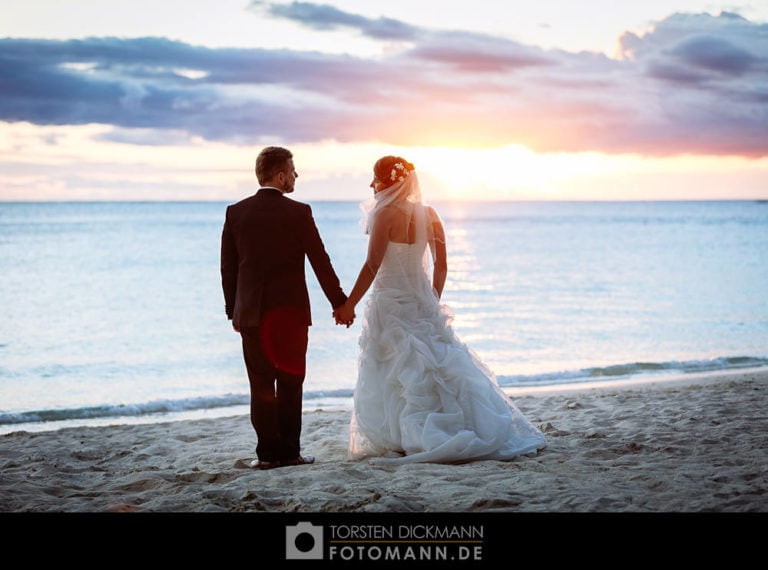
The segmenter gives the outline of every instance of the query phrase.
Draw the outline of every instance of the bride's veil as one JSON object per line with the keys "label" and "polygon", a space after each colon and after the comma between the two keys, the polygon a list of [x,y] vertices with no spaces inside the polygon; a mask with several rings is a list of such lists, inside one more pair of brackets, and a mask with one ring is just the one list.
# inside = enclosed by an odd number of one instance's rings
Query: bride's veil
{"label": "bride's veil", "polygon": [[[388,207],[396,207],[406,218],[406,227],[413,227],[413,244],[418,248],[423,247],[424,254],[421,259],[422,267],[431,283],[432,256],[429,251],[434,251],[434,232],[432,224],[436,215],[433,209],[428,207],[423,200],[421,188],[418,176],[410,163],[395,162],[391,171],[391,179],[396,181],[393,185],[377,193],[371,198],[361,203],[360,208],[363,213],[362,225],[366,234],[371,234],[378,214]],[[369,249],[368,262],[372,259],[383,259],[384,251],[376,248],[387,248],[387,243],[371,243]]]}

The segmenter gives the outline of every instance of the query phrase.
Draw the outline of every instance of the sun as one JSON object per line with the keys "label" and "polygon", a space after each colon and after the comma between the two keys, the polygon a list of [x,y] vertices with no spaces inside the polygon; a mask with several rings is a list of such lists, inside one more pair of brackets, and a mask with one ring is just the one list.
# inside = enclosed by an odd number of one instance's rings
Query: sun
{"label": "sun", "polygon": [[522,146],[515,145],[498,148],[417,148],[411,149],[414,161],[421,172],[439,182],[443,192],[455,199],[472,199],[483,198],[477,194],[489,193],[495,196],[510,194],[518,194],[522,191],[529,193],[533,190],[540,192],[545,191],[551,180],[551,170],[544,164],[545,160],[539,155]]}
{"label": "sun", "polygon": [[420,172],[440,186],[439,191],[442,196],[454,200],[508,199],[516,200],[541,200],[566,199],[573,188],[602,178],[637,169],[636,158],[609,156],[599,153],[537,153],[519,144],[495,148],[446,148],[422,147],[409,149]]}

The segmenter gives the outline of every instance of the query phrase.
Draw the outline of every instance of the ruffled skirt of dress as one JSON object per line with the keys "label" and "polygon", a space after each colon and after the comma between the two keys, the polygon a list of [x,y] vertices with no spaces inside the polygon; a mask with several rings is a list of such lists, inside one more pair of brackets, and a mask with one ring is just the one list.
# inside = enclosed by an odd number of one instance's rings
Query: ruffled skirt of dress
{"label": "ruffled skirt of dress", "polygon": [[398,287],[386,288],[374,288],[367,302],[360,340],[360,358],[350,431],[349,456],[356,459],[372,456],[374,462],[393,463],[418,462],[453,463],[484,459],[507,460],[525,454],[533,454],[547,445],[544,436],[519,410],[509,397],[499,388],[495,376],[455,334],[451,328],[452,312],[433,295],[415,295]]}

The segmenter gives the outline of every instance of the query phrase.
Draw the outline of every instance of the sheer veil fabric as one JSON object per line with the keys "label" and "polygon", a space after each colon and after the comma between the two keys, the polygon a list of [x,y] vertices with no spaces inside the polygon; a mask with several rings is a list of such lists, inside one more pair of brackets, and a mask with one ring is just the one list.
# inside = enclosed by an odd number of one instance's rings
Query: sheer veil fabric
{"label": "sheer veil fabric", "polygon": [[440,303],[431,281],[432,247],[435,239],[432,227],[438,214],[424,203],[416,171],[411,171],[394,185],[376,194],[374,198],[362,204],[364,229],[372,236],[371,228],[386,216],[403,215],[412,226],[412,241],[401,243],[379,238],[380,243],[370,242],[367,262],[377,273],[364,308],[354,406],[350,426],[349,455],[352,459],[368,458],[375,463],[435,462],[456,463],[484,459],[508,460],[521,455],[534,453],[547,445],[544,436],[519,410],[513,402],[499,387],[495,376],[473,351],[461,341],[452,329],[453,314],[447,306]]}

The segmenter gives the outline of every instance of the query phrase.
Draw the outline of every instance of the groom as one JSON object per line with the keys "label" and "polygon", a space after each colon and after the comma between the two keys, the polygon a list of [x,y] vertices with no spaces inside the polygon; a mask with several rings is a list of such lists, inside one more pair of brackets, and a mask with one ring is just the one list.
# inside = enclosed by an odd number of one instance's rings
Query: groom
{"label": "groom", "polygon": [[271,146],[263,149],[256,159],[255,173],[261,187],[256,194],[227,207],[221,242],[221,273],[226,313],[235,331],[241,333],[244,358],[250,385],[250,419],[257,436],[256,459],[250,466],[261,469],[314,463],[314,457],[300,455],[300,439],[302,415],[302,395],[308,339],[308,327],[312,324],[309,297],[305,275],[305,256],[308,260],[325,295],[335,310],[347,301],[316,226],[310,206],[293,200],[286,196],[294,191],[296,173],[292,154],[287,148]]}

